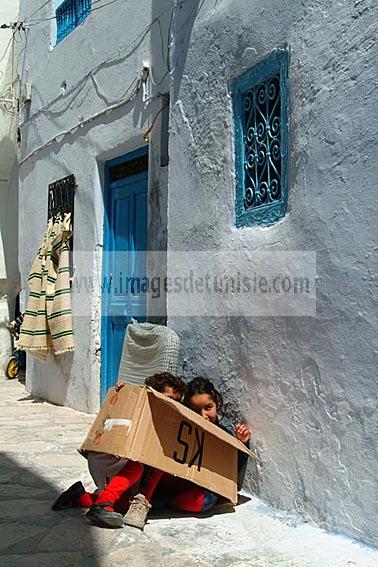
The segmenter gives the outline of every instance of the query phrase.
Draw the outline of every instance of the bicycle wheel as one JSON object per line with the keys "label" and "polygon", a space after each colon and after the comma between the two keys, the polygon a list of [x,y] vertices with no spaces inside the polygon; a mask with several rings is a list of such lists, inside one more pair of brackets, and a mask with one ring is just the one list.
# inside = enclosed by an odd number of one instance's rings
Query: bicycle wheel
{"label": "bicycle wheel", "polygon": [[19,370],[19,365],[18,360],[16,356],[12,356],[8,361],[6,364],[5,369],[5,375],[8,379],[12,379],[17,377]]}

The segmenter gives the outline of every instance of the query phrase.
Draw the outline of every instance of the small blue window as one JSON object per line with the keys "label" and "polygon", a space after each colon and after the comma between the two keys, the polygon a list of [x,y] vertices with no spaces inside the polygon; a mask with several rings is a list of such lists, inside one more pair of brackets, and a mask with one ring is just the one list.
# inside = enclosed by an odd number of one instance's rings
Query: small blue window
{"label": "small blue window", "polygon": [[236,211],[236,227],[271,226],[285,215],[287,207],[287,177],[288,129],[287,125],[288,109],[288,53],[282,50],[276,52],[243,74],[235,80],[233,88],[235,131]]}
{"label": "small blue window", "polygon": [[57,44],[61,41],[75,29],[89,14],[91,10],[91,0],[64,0],[55,11],[57,28]]}

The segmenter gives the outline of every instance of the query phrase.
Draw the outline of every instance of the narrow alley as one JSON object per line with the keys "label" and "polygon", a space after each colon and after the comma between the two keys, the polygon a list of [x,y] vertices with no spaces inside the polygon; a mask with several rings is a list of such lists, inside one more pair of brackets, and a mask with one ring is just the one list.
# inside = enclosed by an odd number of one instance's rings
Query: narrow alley
{"label": "narrow alley", "polygon": [[333,535],[311,526],[296,517],[269,509],[256,498],[243,497],[244,502],[235,508],[222,506],[211,516],[183,517],[176,514],[153,516],[143,532],[126,526],[118,530],[106,530],[88,524],[81,509],[52,512],[50,506],[61,490],[80,478],[89,488],[91,483],[85,460],[76,451],[95,416],[50,404],[31,397],[20,382],[2,379],[0,383],[1,511],[0,564],[4,567],[80,566],[175,567],[243,567],[372,567],[378,564],[378,552],[341,536]]}

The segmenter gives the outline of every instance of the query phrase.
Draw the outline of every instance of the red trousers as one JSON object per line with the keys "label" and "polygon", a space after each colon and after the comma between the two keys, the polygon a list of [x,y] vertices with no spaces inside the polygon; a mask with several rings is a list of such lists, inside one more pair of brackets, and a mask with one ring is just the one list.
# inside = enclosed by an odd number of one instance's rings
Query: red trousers
{"label": "red trousers", "polygon": [[170,475],[162,472],[160,480],[155,492],[155,502],[152,502],[159,506],[168,507],[181,511],[194,513],[208,511],[215,505],[219,497],[214,493],[198,486],[184,479]]}
{"label": "red trousers", "polygon": [[177,510],[189,512],[201,512],[210,510],[218,499],[218,495],[181,478],[175,477],[151,467],[147,467],[142,479],[143,467],[139,462],[128,461],[126,465],[117,475],[113,477],[102,492],[98,495],[87,492],[80,497],[79,505],[88,508],[95,504],[108,503],[109,507],[104,508],[113,509],[124,514],[127,509],[129,501],[129,489],[142,478],[140,491],[148,501],[154,500],[152,496],[156,495],[156,502],[161,503]]}
{"label": "red trousers", "polygon": [[115,509],[120,511],[127,508],[128,500],[128,493],[130,488],[141,479],[143,472],[143,466],[139,463],[129,460],[124,468],[115,476],[108,483],[103,491],[98,494],[87,492],[79,498],[79,506],[89,508],[94,504],[109,503],[109,509]]}

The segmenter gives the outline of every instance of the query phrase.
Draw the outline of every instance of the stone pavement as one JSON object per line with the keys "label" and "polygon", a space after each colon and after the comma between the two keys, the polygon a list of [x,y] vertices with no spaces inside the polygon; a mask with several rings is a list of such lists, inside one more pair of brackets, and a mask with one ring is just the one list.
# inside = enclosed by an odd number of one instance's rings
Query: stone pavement
{"label": "stone pavement", "polygon": [[340,536],[332,535],[282,513],[276,513],[254,498],[234,508],[225,507],[212,516],[204,517],[167,516],[150,520],[143,533],[128,526],[118,530],[106,530],[88,524],[84,516],[85,511],[77,509],[52,513],[50,506],[59,493],[79,478],[89,487],[93,486],[86,468],[86,461],[76,451],[95,417],[62,407],[58,407],[30,397],[21,383],[0,378],[0,566],[5,567],[82,566],[89,567],[207,567],[211,566],[222,567],[372,567],[378,565],[378,552]]}

